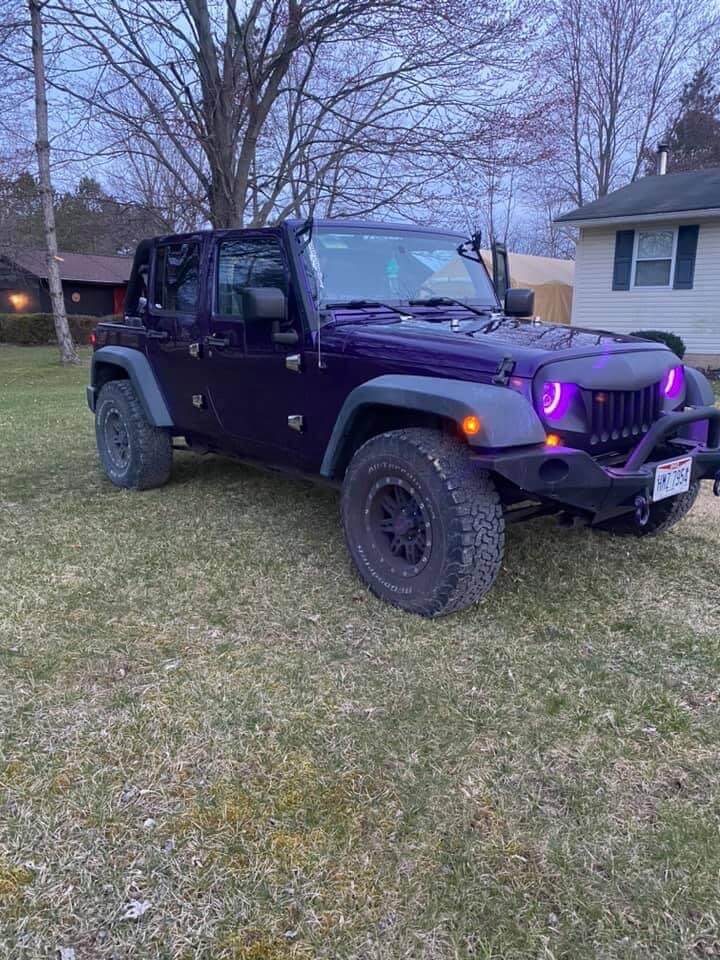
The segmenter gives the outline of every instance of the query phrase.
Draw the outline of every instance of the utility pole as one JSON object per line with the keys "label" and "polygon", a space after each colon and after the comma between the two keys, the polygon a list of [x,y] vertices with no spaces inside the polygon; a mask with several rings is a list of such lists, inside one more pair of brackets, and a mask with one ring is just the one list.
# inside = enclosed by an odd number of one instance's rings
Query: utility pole
{"label": "utility pole", "polygon": [[36,148],[38,164],[39,186],[43,215],[48,274],[48,284],[61,362],[66,365],[80,363],[73,340],[66,315],[59,265],[50,168],[50,147],[43,39],[42,11],[43,3],[39,0],[28,0],[31,24],[33,66],[35,94],[36,132]]}

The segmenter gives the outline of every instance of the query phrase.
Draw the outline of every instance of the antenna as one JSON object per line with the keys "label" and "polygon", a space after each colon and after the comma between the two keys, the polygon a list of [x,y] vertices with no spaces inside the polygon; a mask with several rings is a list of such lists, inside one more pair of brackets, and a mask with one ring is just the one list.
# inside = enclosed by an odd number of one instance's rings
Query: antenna
{"label": "antenna", "polygon": [[320,370],[324,369],[321,351],[321,330],[322,326],[320,318],[319,310],[318,309],[317,320],[317,359],[318,369]]}

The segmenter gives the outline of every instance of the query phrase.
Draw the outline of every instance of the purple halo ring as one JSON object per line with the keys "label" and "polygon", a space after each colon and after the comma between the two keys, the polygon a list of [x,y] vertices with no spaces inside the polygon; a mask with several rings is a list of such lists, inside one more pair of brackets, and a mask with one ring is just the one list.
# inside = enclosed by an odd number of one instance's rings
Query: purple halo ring
{"label": "purple halo ring", "polygon": [[684,369],[681,365],[670,368],[665,374],[661,384],[661,392],[663,397],[667,399],[676,399],[680,394],[684,385]]}
{"label": "purple halo ring", "polygon": [[546,381],[543,386],[541,402],[543,415],[547,417],[556,417],[562,414],[561,408],[567,392],[567,385],[557,381]]}

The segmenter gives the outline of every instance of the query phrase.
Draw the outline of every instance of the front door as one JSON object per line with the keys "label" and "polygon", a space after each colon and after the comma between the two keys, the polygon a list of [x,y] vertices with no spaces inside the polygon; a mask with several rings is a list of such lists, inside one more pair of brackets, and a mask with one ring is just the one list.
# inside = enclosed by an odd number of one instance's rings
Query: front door
{"label": "front door", "polygon": [[204,383],[201,356],[204,331],[203,314],[200,308],[200,271],[203,252],[201,243],[197,238],[160,244],[156,248],[151,273],[146,325],[147,329],[147,351],[168,404],[177,432],[189,435],[207,435],[214,424],[203,395]]}
{"label": "front door", "polygon": [[[290,282],[287,258],[279,235],[248,231],[225,235],[215,241],[212,272],[215,288],[204,362],[209,401],[223,434],[234,439],[241,453],[270,462],[301,468],[306,465],[304,406],[304,378],[301,358],[303,330],[296,298]],[[287,319],[273,322],[245,315],[243,292],[247,288],[273,288],[281,290],[287,299]]]}

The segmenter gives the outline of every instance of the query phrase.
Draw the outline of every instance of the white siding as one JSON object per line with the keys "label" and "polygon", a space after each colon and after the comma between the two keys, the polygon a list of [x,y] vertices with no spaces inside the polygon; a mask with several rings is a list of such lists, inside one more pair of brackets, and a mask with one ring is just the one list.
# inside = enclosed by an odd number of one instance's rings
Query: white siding
{"label": "white siding", "polygon": [[[689,354],[720,355],[720,220],[700,221],[700,227],[693,290],[640,288],[620,291],[612,291],[616,227],[582,228],[577,245],[572,324],[624,333],[640,330],[658,329],[675,333],[683,339]],[[622,224],[622,229],[638,229],[642,224]],[[677,223],[668,222],[667,226],[678,227]]]}

